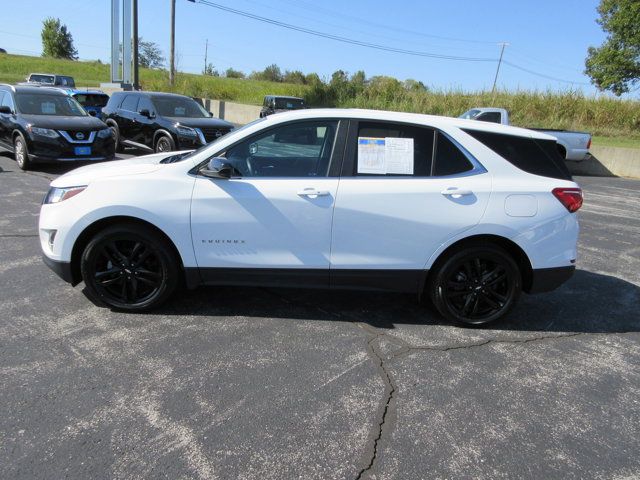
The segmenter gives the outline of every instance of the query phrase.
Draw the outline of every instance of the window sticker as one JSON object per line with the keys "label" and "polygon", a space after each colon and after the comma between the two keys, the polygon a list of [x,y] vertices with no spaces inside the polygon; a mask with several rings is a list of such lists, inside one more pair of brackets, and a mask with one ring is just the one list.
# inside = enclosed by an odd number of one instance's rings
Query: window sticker
{"label": "window sticker", "polygon": [[385,161],[387,174],[397,174],[412,175],[414,172],[414,138],[401,138],[387,137],[385,140]]}
{"label": "window sticker", "polygon": [[384,138],[374,137],[358,137],[358,146],[357,173],[382,175],[389,174],[412,175],[414,172],[414,138],[404,138],[388,137]]}
{"label": "window sticker", "polygon": [[186,108],[184,107],[175,107],[174,111],[174,115],[177,116],[184,116],[186,111]]}
{"label": "window sticker", "polygon": [[55,115],[56,113],[56,107],[55,103],[51,102],[45,102],[41,103],[41,108],[42,114],[48,115],[46,114]]}
{"label": "window sticker", "polygon": [[357,173],[382,174],[383,176],[386,172],[385,167],[385,138],[365,137],[358,137],[358,148],[357,169]]}

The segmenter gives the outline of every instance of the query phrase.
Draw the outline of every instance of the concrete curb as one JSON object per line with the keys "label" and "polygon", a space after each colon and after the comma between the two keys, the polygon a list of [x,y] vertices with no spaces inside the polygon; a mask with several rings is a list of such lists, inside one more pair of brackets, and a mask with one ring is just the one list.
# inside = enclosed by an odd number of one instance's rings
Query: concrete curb
{"label": "concrete curb", "polygon": [[590,149],[591,157],[581,161],[567,161],[567,165],[572,174],[577,175],[612,176],[616,176],[634,178],[640,178],[640,149],[625,148],[619,147],[608,147],[594,146]]}

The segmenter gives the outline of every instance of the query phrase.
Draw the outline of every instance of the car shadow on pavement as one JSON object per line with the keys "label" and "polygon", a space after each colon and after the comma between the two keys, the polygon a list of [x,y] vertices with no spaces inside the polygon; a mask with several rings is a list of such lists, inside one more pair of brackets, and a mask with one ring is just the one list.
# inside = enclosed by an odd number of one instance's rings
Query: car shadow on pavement
{"label": "car shadow on pavement", "polygon": [[[430,325],[449,325],[428,302],[418,303],[415,295],[370,292],[234,287],[201,287],[195,290],[180,292],[164,306],[150,314],[160,315],[187,315],[220,317],[237,316],[309,320],[361,322],[383,329],[392,329],[399,324]],[[492,330],[516,331],[597,333],[619,333],[640,331],[640,287],[634,284],[616,277],[577,269],[573,277],[564,285],[553,292],[535,295],[523,295],[514,311],[505,319],[489,326]]]}

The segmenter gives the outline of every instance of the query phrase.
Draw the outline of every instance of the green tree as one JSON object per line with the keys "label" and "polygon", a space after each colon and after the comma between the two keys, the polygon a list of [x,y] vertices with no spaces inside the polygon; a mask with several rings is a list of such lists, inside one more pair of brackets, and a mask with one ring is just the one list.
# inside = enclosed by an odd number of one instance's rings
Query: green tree
{"label": "green tree", "polygon": [[225,72],[225,77],[230,78],[235,78],[244,79],[245,75],[242,71],[236,70],[230,67]]}
{"label": "green tree", "polygon": [[287,70],[284,74],[282,82],[286,83],[299,84],[306,84],[306,79],[305,74],[298,70],[291,71]]}
{"label": "green tree", "polygon": [[159,69],[164,67],[166,61],[159,46],[155,43],[151,41],[144,41],[142,37],[139,37],[138,46],[138,56],[139,66],[146,68]]}
{"label": "green tree", "polygon": [[61,24],[61,20],[57,18],[48,17],[43,22],[41,34],[43,49],[42,56],[66,59],[77,60],[78,54],[73,44],[73,39],[71,34],[65,25]]}
{"label": "green tree", "polygon": [[636,0],[601,0],[598,10],[600,17],[597,21],[608,35],[605,41],[600,47],[590,47],[585,64],[586,68],[585,72],[600,90],[609,90],[618,96],[629,91],[640,82],[640,2]]}
{"label": "green tree", "polygon": [[215,68],[213,64],[212,63],[208,63],[202,73],[205,75],[209,76],[218,77],[220,76],[220,73]]}

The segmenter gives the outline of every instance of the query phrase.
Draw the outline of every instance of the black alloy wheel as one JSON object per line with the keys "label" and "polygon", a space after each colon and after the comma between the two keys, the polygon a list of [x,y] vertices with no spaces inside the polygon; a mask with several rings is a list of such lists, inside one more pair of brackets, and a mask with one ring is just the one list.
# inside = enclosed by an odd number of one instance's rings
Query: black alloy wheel
{"label": "black alloy wheel", "polygon": [[175,148],[171,139],[165,135],[162,135],[157,141],[155,150],[157,153],[170,152],[176,149]]}
{"label": "black alloy wheel", "polygon": [[172,249],[154,232],[144,227],[136,225],[127,225],[116,227],[112,227],[99,233],[87,246],[82,256],[81,265],[82,277],[91,295],[100,302],[115,309],[131,311],[147,310],[156,307],[166,300],[176,288],[179,270]]}
{"label": "black alloy wheel", "polygon": [[518,266],[508,253],[499,247],[489,246],[478,246],[459,251],[448,258],[436,273],[429,287],[431,297],[438,311],[447,319],[471,325],[478,325],[488,323],[503,317],[513,308],[521,292],[522,284],[521,276]]}
{"label": "black alloy wheel", "polygon": [[17,164],[20,169],[25,171],[29,169],[31,165],[28,155],[28,151],[25,139],[19,133],[14,140],[14,145],[15,159]]}

